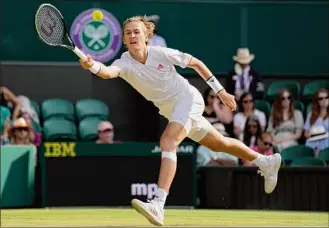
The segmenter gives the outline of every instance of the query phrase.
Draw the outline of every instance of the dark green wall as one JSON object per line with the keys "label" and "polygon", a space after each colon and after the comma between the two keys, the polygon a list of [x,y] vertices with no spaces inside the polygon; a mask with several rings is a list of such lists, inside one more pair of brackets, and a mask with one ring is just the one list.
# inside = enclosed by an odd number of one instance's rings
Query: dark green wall
{"label": "dark green wall", "polygon": [[[180,0],[176,1],[102,1],[98,2],[84,1],[48,1],[58,7],[62,12],[69,26],[74,19],[81,11],[94,7],[104,8],[116,16],[121,24],[128,17],[138,14],[157,14],[161,16],[160,25],[160,32],[166,39],[170,47],[177,48],[190,53],[205,61],[215,73],[226,73],[232,66],[232,56],[239,46],[247,46],[257,55],[253,65],[264,75],[329,75],[329,68],[328,64],[329,56],[329,2],[325,1],[288,1],[212,1],[205,0],[198,2],[188,3]],[[0,42],[0,60],[21,61],[77,61],[76,56],[68,51],[49,47],[39,41],[34,30],[33,22],[35,10],[43,0],[1,0],[1,7],[0,20],[3,24]],[[17,16],[13,16],[15,12]]]}

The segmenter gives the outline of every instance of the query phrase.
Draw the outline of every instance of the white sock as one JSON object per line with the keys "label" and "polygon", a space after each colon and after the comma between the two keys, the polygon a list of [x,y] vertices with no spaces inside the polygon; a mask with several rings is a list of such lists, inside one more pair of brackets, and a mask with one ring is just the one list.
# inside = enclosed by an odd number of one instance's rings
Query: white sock
{"label": "white sock", "polygon": [[260,154],[258,154],[257,158],[255,160],[251,161],[258,166],[258,167],[263,168],[267,166],[267,162],[264,155]]}
{"label": "white sock", "polygon": [[160,188],[158,188],[155,196],[154,201],[156,201],[161,207],[163,210],[166,200],[166,199],[168,195],[168,194],[164,189]]}

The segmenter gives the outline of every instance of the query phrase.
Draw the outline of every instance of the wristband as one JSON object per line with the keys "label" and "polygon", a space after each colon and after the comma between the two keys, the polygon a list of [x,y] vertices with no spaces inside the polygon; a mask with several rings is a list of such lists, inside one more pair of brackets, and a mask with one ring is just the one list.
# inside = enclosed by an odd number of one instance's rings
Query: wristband
{"label": "wristband", "polygon": [[215,92],[216,94],[222,90],[225,88],[220,84],[220,82],[214,77],[216,76],[211,76],[206,82]]}
{"label": "wristband", "polygon": [[101,66],[102,64],[98,62],[94,61],[94,64],[88,69],[94,74],[96,74],[100,72],[101,68]]}

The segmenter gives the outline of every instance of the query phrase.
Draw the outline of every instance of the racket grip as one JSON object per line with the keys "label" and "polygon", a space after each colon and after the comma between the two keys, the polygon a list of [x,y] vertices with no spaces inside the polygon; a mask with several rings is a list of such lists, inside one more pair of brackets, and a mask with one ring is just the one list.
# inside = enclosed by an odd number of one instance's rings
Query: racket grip
{"label": "racket grip", "polygon": [[81,58],[79,59],[86,60],[87,60],[87,56],[77,47],[76,46],[73,50],[74,53],[79,57]]}

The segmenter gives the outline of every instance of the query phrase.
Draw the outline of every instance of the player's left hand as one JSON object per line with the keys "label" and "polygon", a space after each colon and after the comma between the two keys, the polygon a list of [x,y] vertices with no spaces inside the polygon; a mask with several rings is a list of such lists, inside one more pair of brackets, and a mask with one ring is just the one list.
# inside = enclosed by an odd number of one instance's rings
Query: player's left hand
{"label": "player's left hand", "polygon": [[232,95],[228,93],[227,93],[225,89],[222,90],[217,94],[219,98],[222,102],[225,105],[230,108],[231,111],[235,111],[237,106],[235,99],[236,98]]}

